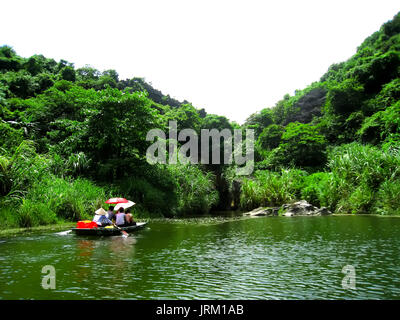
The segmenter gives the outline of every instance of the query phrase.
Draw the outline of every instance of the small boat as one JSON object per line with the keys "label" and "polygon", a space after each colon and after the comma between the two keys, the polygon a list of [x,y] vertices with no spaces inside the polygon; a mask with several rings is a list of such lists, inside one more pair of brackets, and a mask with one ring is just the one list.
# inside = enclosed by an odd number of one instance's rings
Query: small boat
{"label": "small boat", "polygon": [[147,223],[148,222],[139,222],[135,225],[124,227],[122,227],[119,229],[112,226],[108,227],[86,228],[73,228],[72,230],[75,234],[80,235],[106,236],[119,235],[121,234],[121,230],[126,232],[129,233],[144,228]]}

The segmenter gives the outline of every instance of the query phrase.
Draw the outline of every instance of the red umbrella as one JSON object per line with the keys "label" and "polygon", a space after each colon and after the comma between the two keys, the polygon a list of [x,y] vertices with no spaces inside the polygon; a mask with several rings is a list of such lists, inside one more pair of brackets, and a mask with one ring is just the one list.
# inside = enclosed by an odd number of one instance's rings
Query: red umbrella
{"label": "red umbrella", "polygon": [[108,199],[105,203],[110,204],[127,203],[128,203],[128,200],[124,198],[112,198]]}

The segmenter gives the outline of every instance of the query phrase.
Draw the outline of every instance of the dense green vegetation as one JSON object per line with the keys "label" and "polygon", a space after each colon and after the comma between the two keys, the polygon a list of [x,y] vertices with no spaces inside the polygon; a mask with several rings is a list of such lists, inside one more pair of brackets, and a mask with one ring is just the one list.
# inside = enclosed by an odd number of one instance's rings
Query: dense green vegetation
{"label": "dense green vegetation", "polygon": [[256,171],[254,176],[243,182],[240,207],[248,209],[258,206],[280,205],[284,202],[296,199],[305,199],[317,206],[325,206],[336,212],[355,213],[399,214],[400,184],[400,39],[400,13],[394,19],[384,24],[381,29],[365,40],[358,49],[356,54],[347,61],[332,65],[319,81],[312,84],[304,90],[297,90],[294,96],[287,95],[273,107],[264,109],[248,118],[244,127],[253,128],[257,131],[256,154]]}
{"label": "dense green vegetation", "polygon": [[250,209],[260,206],[277,206],[296,199],[305,199],[317,206],[326,206],[335,212],[357,213],[400,214],[400,13],[363,42],[355,55],[345,62],[332,65],[319,81],[302,90],[297,90],[293,96],[287,95],[272,108],[266,108],[248,118],[242,129],[251,128],[255,130],[255,173],[245,178],[235,176],[232,165],[151,165],[146,162],[146,150],[151,143],[146,140],[146,132],[157,127],[168,133],[168,120],[177,120],[178,130],[190,128],[199,133],[201,129],[232,129],[240,127],[224,117],[208,114],[202,109],[197,109],[188,101],[180,102],[156,90],[142,78],[120,80],[116,70],[99,71],[89,66],[75,68],[73,64],[63,60],[58,62],[40,55],[25,58],[18,56],[12,48],[7,46],[0,47],[0,208],[1,228],[24,227],[88,218],[109,196],[123,196],[138,202],[134,212],[138,216],[160,216],[168,217],[207,213],[212,209],[223,210],[233,208]]}
{"label": "dense green vegetation", "polygon": [[212,206],[217,206],[219,197],[215,184],[216,177],[211,167],[207,170],[198,166],[180,164],[168,166],[148,164],[145,157],[150,142],[145,140],[149,129],[158,128],[168,132],[168,120],[177,120],[178,128],[194,128],[197,132],[211,124],[220,126],[231,125],[226,118],[207,114],[202,110],[197,110],[189,102],[180,103],[154,89],[141,78],[119,81],[117,71],[109,70],[101,72],[90,67],[75,69],[72,64],[65,61],[58,62],[41,56],[34,56],[27,59],[19,56],[7,45],[0,48],[0,101],[1,111],[0,134],[0,216],[3,222],[2,227],[31,226],[67,220],[76,220],[91,217],[95,209],[104,204],[106,198],[112,196],[123,196],[137,201],[136,216],[179,216],[195,213],[207,213]]}

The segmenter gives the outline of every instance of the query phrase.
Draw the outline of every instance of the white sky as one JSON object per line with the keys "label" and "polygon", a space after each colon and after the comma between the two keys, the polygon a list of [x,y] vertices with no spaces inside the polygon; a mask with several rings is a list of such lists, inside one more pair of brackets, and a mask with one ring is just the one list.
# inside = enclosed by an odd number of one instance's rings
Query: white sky
{"label": "white sky", "polygon": [[241,123],[252,113],[273,105],[287,93],[292,95],[295,89],[302,89],[322,76],[331,64],[348,59],[367,36],[378,30],[380,26],[400,11],[400,0],[382,0],[376,1],[336,0],[332,1],[296,0],[261,1],[251,0],[202,0],[90,1],[84,0],[54,1],[12,1],[0,0],[0,45],[6,44],[12,46],[20,56],[27,57],[37,53],[57,60],[64,59],[80,67],[88,64],[100,70],[115,69],[122,79],[142,76],[157,89],[180,100],[189,100],[196,108],[204,108],[209,113],[224,115],[230,119]]}

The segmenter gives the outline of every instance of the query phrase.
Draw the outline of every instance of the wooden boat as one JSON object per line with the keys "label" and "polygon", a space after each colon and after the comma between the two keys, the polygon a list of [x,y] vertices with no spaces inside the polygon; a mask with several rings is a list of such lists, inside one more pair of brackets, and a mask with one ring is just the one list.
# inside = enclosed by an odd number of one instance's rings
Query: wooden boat
{"label": "wooden boat", "polygon": [[121,227],[120,230],[114,227],[110,228],[106,227],[90,228],[73,228],[72,230],[75,234],[80,235],[106,236],[119,235],[121,234],[121,230],[125,231],[128,233],[144,228],[147,223],[148,222],[139,222],[134,225],[125,227]]}

